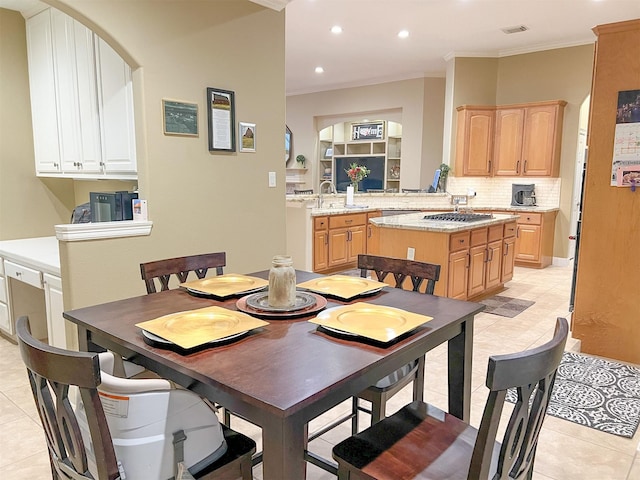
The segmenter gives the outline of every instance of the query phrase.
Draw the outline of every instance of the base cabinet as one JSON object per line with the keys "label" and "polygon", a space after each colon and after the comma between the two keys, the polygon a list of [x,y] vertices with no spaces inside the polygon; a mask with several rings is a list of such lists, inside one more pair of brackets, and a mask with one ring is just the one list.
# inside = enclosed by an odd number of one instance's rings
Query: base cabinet
{"label": "base cabinet", "polygon": [[543,268],[551,264],[553,259],[553,248],[555,229],[555,219],[558,212],[545,212],[543,213],[524,213],[520,215],[517,224],[517,230],[515,248],[515,265],[536,268]]}
{"label": "base cabinet", "polygon": [[7,280],[5,276],[3,259],[0,257],[0,330],[9,335],[13,335],[14,334],[12,322],[10,320],[9,296],[7,289]]}
{"label": "base cabinet", "polygon": [[43,276],[43,286],[45,294],[45,299],[47,323],[48,343],[53,346],[61,348],[66,348],[67,343],[66,338],[66,330],[65,326],[66,322],[62,315],[64,309],[63,304],[62,281],[59,277],[44,273]]}
{"label": "base cabinet", "polygon": [[503,258],[501,275],[503,284],[509,281],[513,278],[514,269],[517,223],[513,222],[505,225],[504,230],[503,249],[502,254]]}
{"label": "base cabinet", "polygon": [[467,295],[467,291],[469,274],[469,249],[449,254],[449,266],[447,292],[447,297],[458,299],[466,299]]}
{"label": "base cabinet", "polygon": [[313,261],[314,271],[318,272],[329,271],[336,271],[342,269],[352,268],[356,266],[358,255],[366,253],[369,236],[373,235],[373,230],[368,228],[367,223],[369,217],[367,213],[345,214],[317,217],[314,220],[313,247],[314,256]]}

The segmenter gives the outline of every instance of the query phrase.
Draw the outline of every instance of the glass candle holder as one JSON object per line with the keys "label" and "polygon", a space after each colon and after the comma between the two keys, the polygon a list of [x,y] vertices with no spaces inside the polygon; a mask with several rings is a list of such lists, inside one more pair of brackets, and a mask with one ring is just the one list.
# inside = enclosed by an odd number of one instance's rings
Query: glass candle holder
{"label": "glass candle holder", "polygon": [[272,264],[269,274],[268,304],[272,307],[281,308],[287,308],[295,306],[296,300],[296,277],[292,257],[285,255],[277,255],[273,257]]}

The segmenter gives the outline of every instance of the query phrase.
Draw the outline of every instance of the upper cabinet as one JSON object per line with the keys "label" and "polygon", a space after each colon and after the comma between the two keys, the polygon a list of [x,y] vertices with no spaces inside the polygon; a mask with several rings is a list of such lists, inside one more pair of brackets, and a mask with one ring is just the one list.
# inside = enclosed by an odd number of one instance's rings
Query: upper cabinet
{"label": "upper cabinet", "polygon": [[515,176],[530,177],[559,176],[560,150],[562,136],[563,114],[566,101],[554,101],[492,107],[463,106],[458,108],[458,119],[456,169],[457,175],[476,176]]}
{"label": "upper cabinet", "polygon": [[50,8],[26,20],[32,118],[37,176],[84,178],[136,179],[137,175],[131,70],[121,57],[107,44],[90,30],[60,11]]}
{"label": "upper cabinet", "polygon": [[487,106],[463,106],[458,108],[458,118],[456,148],[456,158],[455,167],[457,176],[491,176],[493,148],[495,107]]}

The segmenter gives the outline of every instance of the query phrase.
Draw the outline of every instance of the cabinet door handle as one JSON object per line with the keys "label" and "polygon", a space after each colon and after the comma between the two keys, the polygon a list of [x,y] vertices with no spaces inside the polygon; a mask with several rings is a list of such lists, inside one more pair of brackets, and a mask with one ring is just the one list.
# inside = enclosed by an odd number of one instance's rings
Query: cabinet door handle
{"label": "cabinet door handle", "polygon": [[520,160],[517,161],[516,169],[516,173],[519,173],[520,167]]}
{"label": "cabinet door handle", "polygon": [[489,160],[488,165],[488,172],[491,173],[492,171],[492,160]]}
{"label": "cabinet door handle", "polygon": [[524,167],[523,172],[526,173],[527,169],[527,160],[525,160],[524,163]]}
{"label": "cabinet door handle", "polygon": [[368,226],[368,238],[371,238],[372,234],[372,227],[370,226]]}
{"label": "cabinet door handle", "polygon": [[324,236],[325,242],[324,241],[325,245],[328,245],[329,241],[329,236],[327,235]]}
{"label": "cabinet door handle", "polygon": [[506,256],[508,255],[509,245],[509,244],[505,242],[504,244],[505,248],[504,255],[502,256]]}
{"label": "cabinet door handle", "polygon": [[466,263],[465,268],[469,269],[470,268],[471,258],[470,252],[468,252],[466,253],[467,259],[467,265]]}

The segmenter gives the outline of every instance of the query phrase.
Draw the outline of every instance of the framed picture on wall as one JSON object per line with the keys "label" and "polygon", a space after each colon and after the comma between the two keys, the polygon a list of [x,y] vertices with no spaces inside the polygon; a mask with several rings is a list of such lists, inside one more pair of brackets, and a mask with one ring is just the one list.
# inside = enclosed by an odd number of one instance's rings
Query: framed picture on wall
{"label": "framed picture on wall", "polygon": [[165,135],[198,136],[198,104],[186,102],[164,99],[162,101],[163,123],[163,130]]}
{"label": "framed picture on wall", "polygon": [[208,128],[209,151],[220,151],[235,152],[235,107],[234,92],[215,88],[208,87],[207,92]]}
{"label": "framed picture on wall", "polygon": [[256,152],[256,123],[239,122],[239,138],[240,136],[239,148],[240,152]]}

